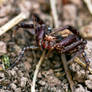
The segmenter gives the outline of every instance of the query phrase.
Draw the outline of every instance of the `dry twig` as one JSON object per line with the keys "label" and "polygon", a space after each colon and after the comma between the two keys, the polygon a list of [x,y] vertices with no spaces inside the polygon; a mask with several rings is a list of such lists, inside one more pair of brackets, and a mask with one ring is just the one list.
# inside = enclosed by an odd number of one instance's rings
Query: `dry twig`
{"label": "dry twig", "polygon": [[37,76],[38,73],[41,65],[45,57],[45,54],[46,50],[44,50],[40,59],[37,65],[36,64],[36,68],[34,74],[33,81],[31,89],[31,92],[35,92],[35,87]]}
{"label": "dry twig", "polygon": [[84,1],[86,4],[90,13],[92,14],[92,0],[84,0]]}
{"label": "dry twig", "polygon": [[71,87],[72,92],[75,92],[73,91],[74,83],[72,80],[72,77],[68,68],[65,56],[63,53],[61,56],[64,67],[67,78],[70,84],[70,89]]}
{"label": "dry twig", "polygon": [[[74,82],[73,82],[70,72],[68,68],[66,59],[64,54],[62,55],[61,56],[64,67],[67,78],[70,84],[70,87],[73,92],[73,90]],[[56,0],[50,0],[51,7],[52,13],[52,14],[54,21],[55,27],[59,27],[58,14],[57,16],[56,5]]]}
{"label": "dry twig", "polygon": [[50,4],[52,12],[52,14],[54,22],[55,27],[59,27],[59,23],[58,18],[56,7],[56,0],[50,0]]}
{"label": "dry twig", "polygon": [[3,26],[0,28],[0,36],[6,32],[17,24],[28,17],[25,13],[21,13],[7,23]]}

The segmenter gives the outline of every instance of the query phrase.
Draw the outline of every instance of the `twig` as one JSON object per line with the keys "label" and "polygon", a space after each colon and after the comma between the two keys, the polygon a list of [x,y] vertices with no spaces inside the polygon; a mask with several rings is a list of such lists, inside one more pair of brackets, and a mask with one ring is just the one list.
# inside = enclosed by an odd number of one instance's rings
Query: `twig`
{"label": "twig", "polygon": [[86,4],[90,13],[92,14],[92,0],[84,0],[84,1]]}
{"label": "twig", "polygon": [[14,63],[6,70],[9,70],[15,67],[15,65],[17,65],[21,62],[19,62],[24,55],[24,53],[28,50],[35,50],[39,49],[39,47],[33,46],[26,46],[28,47],[24,47],[21,52],[20,52],[18,56],[15,60]]}
{"label": "twig", "polygon": [[56,0],[50,0],[50,4],[52,12],[52,14],[54,22],[55,27],[59,27],[59,23],[58,18],[56,7]]}
{"label": "twig", "polygon": [[39,71],[39,69],[45,57],[45,54],[46,50],[44,50],[40,59],[37,65],[36,64],[36,69],[34,73],[33,81],[31,89],[31,92],[35,92],[35,85],[36,83],[37,75]]}
{"label": "twig", "polygon": [[25,13],[21,13],[7,23],[0,28],[0,36],[6,32],[17,24],[21,21],[27,18],[28,17]]}
{"label": "twig", "polygon": [[[66,75],[70,85],[70,87],[72,91],[73,92],[74,83],[71,76],[70,72],[68,68],[66,59],[64,54],[62,55],[61,56],[64,67]],[[56,7],[56,0],[50,0],[51,7],[52,13],[52,14],[54,21],[55,27],[59,27],[59,23],[58,18]]]}
{"label": "twig", "polygon": [[71,87],[72,92],[75,92],[73,91],[74,83],[72,80],[72,77],[68,68],[66,59],[64,54],[61,55],[61,56],[64,67],[67,78],[70,84],[70,89]]}

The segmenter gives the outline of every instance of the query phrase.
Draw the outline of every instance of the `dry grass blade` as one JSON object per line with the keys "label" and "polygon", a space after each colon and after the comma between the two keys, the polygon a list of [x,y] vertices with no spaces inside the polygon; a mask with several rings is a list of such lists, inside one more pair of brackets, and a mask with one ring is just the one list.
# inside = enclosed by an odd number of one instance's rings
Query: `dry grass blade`
{"label": "dry grass blade", "polygon": [[17,24],[28,17],[27,16],[25,13],[21,13],[7,23],[0,28],[0,36],[6,32]]}
{"label": "dry grass blade", "polygon": [[92,14],[92,0],[84,0],[84,1],[86,4],[90,13]]}
{"label": "dry grass blade", "polygon": [[59,23],[58,18],[56,7],[56,0],[50,0],[51,9],[52,11],[51,10],[53,18],[55,27],[59,27]]}
{"label": "dry grass blade", "polygon": [[[67,68],[68,66],[67,67],[67,62],[64,54],[62,55],[61,56],[64,67],[66,75],[70,85],[70,87],[72,91],[73,92],[73,88],[74,84],[71,76],[70,73],[69,69]],[[50,0],[51,10],[52,10],[52,14],[54,21],[55,27],[59,27],[59,23],[58,18],[56,7],[56,0]]]}
{"label": "dry grass blade", "polygon": [[68,68],[66,59],[64,54],[62,54],[61,57],[64,62],[63,63],[66,75],[68,80],[70,84],[70,89],[71,87],[72,92],[75,92],[73,91],[74,83],[72,80],[72,77]]}
{"label": "dry grass blade", "polygon": [[38,73],[41,65],[45,57],[45,54],[46,50],[44,50],[40,59],[37,65],[36,64],[36,68],[34,74],[33,81],[31,89],[31,92],[35,92],[35,87],[37,76]]}

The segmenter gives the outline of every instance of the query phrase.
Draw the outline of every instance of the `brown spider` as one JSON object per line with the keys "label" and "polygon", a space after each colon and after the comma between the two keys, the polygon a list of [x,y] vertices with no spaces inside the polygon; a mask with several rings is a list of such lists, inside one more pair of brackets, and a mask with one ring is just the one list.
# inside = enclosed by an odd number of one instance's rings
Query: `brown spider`
{"label": "brown spider", "polygon": [[[89,61],[84,50],[85,48],[86,43],[87,45],[87,41],[82,38],[79,33],[74,27],[70,26],[66,26],[55,29],[54,30],[56,31],[52,32],[51,33],[52,29],[50,27],[45,24],[43,20],[41,20],[35,13],[33,16],[33,21],[37,22],[33,24],[28,24],[22,23],[18,24],[17,28],[31,28],[35,29],[36,39],[36,40],[38,47],[33,46],[29,46],[24,48],[23,49],[20,54],[18,58],[17,58],[15,62],[11,67],[14,67],[22,57],[23,56],[25,51],[29,49],[37,49],[39,46],[41,50],[44,49],[51,50],[55,50],[59,52],[60,53],[68,53],[72,54],[75,53],[75,56],[74,57],[82,54],[84,58],[86,63],[87,63],[88,65]],[[73,34],[70,34],[66,37],[59,36],[55,35],[54,34],[58,32],[65,31],[63,30],[67,29]]]}

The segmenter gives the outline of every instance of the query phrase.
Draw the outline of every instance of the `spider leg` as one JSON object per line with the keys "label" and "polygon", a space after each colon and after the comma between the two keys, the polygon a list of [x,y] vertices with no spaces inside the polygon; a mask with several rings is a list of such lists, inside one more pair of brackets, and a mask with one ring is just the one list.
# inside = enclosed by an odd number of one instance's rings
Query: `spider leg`
{"label": "spider leg", "polygon": [[85,53],[83,45],[81,45],[81,47],[76,53],[73,57],[73,58],[68,61],[68,64],[71,64],[73,62],[74,58],[79,56],[82,55],[86,64],[87,69],[89,65],[89,59],[87,57],[86,53]]}
{"label": "spider leg", "polygon": [[[32,14],[32,18],[33,22],[37,23],[41,24],[39,25],[45,24],[43,20],[36,14]],[[35,28],[34,25],[35,24],[29,24],[22,22],[16,26],[18,27],[16,28]]]}
{"label": "spider leg", "polygon": [[[50,35],[52,35],[58,32],[63,31],[66,29],[70,30],[72,33],[78,36],[80,36],[79,32],[77,31],[79,30],[77,30],[73,27],[69,25],[66,25],[66,26],[55,29],[53,29],[54,33],[53,31]],[[54,30],[55,30],[55,31],[54,32]]]}
{"label": "spider leg", "polygon": [[76,53],[68,62],[68,64],[71,64],[73,62],[74,58],[80,56],[84,51],[85,50],[81,49],[80,50],[76,52]]}
{"label": "spider leg", "polygon": [[76,49],[75,53],[76,52],[77,52],[74,57],[70,60],[69,59],[69,63],[71,63],[75,57],[79,56],[81,53],[84,58],[84,60],[88,67],[89,65],[89,59],[88,59],[86,54],[84,50],[86,42],[86,40],[77,40],[79,41],[72,43],[74,44],[69,45],[62,49],[61,48],[61,53],[64,53],[69,52]]}
{"label": "spider leg", "polygon": [[74,34],[78,36],[80,36],[79,32],[77,31],[79,30],[77,30],[73,27],[69,25],[68,25],[64,27],[64,29],[68,29],[69,30]]}
{"label": "spider leg", "polygon": [[88,68],[89,65],[89,60],[87,56],[85,50],[82,55],[84,58],[84,60],[87,65]]}
{"label": "spider leg", "polygon": [[[74,50],[74,49],[84,43],[82,42],[84,41],[79,40],[78,41],[71,44],[63,48],[63,50],[61,47],[61,53],[64,53]],[[56,49],[57,49],[57,48],[56,47]]]}
{"label": "spider leg", "polygon": [[[77,37],[75,35],[71,35],[69,39],[69,36],[62,41],[58,43],[55,45],[55,49],[61,52],[62,53],[64,53],[74,50],[74,49],[82,44],[86,44],[86,41],[82,39],[81,40],[77,40],[77,39],[73,37]],[[71,38],[71,39],[70,40],[70,38]]]}
{"label": "spider leg", "polygon": [[41,25],[46,23],[38,16],[38,14],[33,13],[32,16],[33,21],[34,21],[40,24]]}
{"label": "spider leg", "polygon": [[17,65],[24,55],[25,51],[30,50],[28,49],[35,50],[36,50],[40,47],[32,46],[26,46],[28,47],[24,47],[20,53],[19,55],[14,62],[10,67],[9,69],[11,69],[16,65]]}
{"label": "spider leg", "polygon": [[75,57],[77,57],[81,55],[83,52],[84,54],[84,50],[85,44],[81,44],[78,48],[77,46],[77,50],[74,52],[75,54],[73,57],[73,58],[71,58],[68,62],[68,64],[71,64],[73,61]]}
{"label": "spider leg", "polygon": [[33,29],[34,28],[34,24],[29,24],[22,22],[16,26],[16,29],[21,28],[29,28]]}
{"label": "spider leg", "polygon": [[[32,14],[32,18],[33,22],[39,23],[40,25],[45,24],[43,20],[36,14]],[[22,22],[16,26],[18,27],[16,28],[34,28],[34,24],[29,24]]]}
{"label": "spider leg", "polygon": [[56,48],[61,48],[73,43],[73,42],[77,41],[77,37],[74,35],[69,35],[69,36],[65,38],[60,42],[56,44]]}

